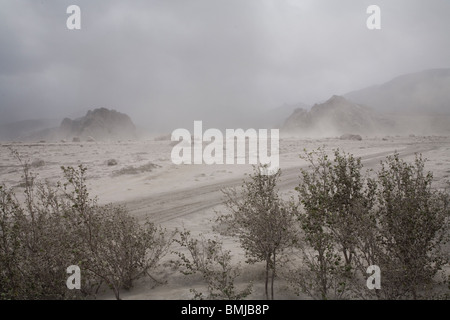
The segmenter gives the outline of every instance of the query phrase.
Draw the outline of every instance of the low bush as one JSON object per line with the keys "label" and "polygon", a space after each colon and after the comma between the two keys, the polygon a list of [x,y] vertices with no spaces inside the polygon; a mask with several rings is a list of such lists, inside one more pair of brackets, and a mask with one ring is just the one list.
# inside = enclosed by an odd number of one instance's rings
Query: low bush
{"label": "low bush", "polygon": [[[131,288],[135,279],[143,275],[149,275],[168,251],[173,235],[149,222],[144,225],[139,224],[136,219],[128,215],[125,208],[113,205],[99,206],[95,199],[90,198],[86,185],[85,174],[86,168],[81,165],[77,168],[63,167],[64,183],[58,183],[56,187],[36,181],[35,177],[30,171],[30,165],[22,160],[16,151],[14,154],[23,166],[23,178],[25,182],[24,201],[18,201],[13,189],[0,184],[0,299],[64,299],[85,298],[94,296],[102,284],[108,285],[114,292],[116,298],[120,299],[120,290]],[[72,265],[77,265],[81,270],[81,290],[69,290],[66,285],[68,276],[67,268]]]}

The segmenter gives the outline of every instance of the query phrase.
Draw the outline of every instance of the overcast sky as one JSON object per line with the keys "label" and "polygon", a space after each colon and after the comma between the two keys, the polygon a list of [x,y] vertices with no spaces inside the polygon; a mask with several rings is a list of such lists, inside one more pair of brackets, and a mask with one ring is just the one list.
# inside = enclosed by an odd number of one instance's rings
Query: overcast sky
{"label": "overcast sky", "polygon": [[[216,118],[228,126],[237,125],[255,110],[259,112],[282,105],[302,102],[309,104],[324,101],[334,94],[344,94],[350,91],[385,82],[399,75],[434,68],[450,68],[450,0],[338,0],[122,0],[68,0],[0,0],[0,123],[31,118],[57,118],[82,116],[89,108],[106,107],[130,114],[135,123],[157,130],[180,127],[195,119],[217,125]],[[66,7],[75,3],[81,7],[81,30],[68,30]],[[366,9],[372,3],[381,7],[381,30],[368,30]]]}

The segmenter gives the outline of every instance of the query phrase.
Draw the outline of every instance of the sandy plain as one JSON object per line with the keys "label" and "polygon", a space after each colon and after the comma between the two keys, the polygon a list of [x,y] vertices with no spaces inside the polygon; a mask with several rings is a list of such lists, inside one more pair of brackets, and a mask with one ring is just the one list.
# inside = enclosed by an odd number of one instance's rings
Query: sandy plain
{"label": "sandy plain", "polygon": [[[16,149],[23,158],[34,164],[33,169],[39,179],[54,182],[62,179],[61,166],[76,166],[83,163],[87,168],[87,183],[91,196],[97,196],[99,204],[116,203],[125,205],[131,214],[141,221],[147,219],[170,230],[184,227],[193,233],[213,237],[217,235],[212,229],[216,215],[225,211],[221,189],[240,185],[252,170],[252,165],[174,165],[171,160],[172,142],[167,140],[159,141],[150,139],[143,141],[91,142],[69,143],[40,143],[0,142],[0,181],[15,188],[21,194],[21,169],[8,148]],[[349,141],[336,138],[316,139],[285,137],[280,140],[280,166],[282,173],[279,188],[284,197],[296,197],[295,187],[299,182],[300,168],[307,164],[298,157],[305,149],[311,151],[321,147],[330,153],[336,148],[360,157],[366,169],[377,169],[381,160],[398,150],[404,160],[413,161],[415,153],[421,153],[428,161],[425,168],[434,173],[434,187],[443,189],[450,186],[450,136],[380,136],[376,137],[363,137],[363,141]],[[202,289],[203,285],[200,276],[185,276],[169,267],[168,261],[175,257],[170,254],[164,258],[160,267],[153,275],[165,284],[159,284],[146,277],[137,281],[133,289],[121,292],[122,299],[192,299],[191,288]],[[232,251],[234,263],[240,263],[242,270],[238,286],[253,281],[253,292],[249,299],[263,299],[263,264],[246,265],[244,254],[235,238],[221,237],[225,248]],[[276,299],[297,299],[308,297],[295,295],[284,281],[276,281],[275,295]],[[113,294],[107,290],[98,295],[98,299],[114,299]],[[107,165],[110,159],[116,160],[117,165]]]}

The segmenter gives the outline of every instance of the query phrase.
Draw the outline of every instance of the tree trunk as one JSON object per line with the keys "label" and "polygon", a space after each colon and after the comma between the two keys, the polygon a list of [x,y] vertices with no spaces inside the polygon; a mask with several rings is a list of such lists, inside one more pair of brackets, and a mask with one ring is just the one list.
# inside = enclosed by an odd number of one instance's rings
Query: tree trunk
{"label": "tree trunk", "polygon": [[318,269],[320,277],[321,287],[321,292],[322,300],[327,300],[327,275],[326,264],[324,258],[324,252],[321,247],[320,249],[319,247],[319,257],[318,255],[319,264]]}
{"label": "tree trunk", "polygon": [[266,267],[265,284],[265,290],[266,300],[269,300],[268,289],[269,272],[269,261],[270,257],[269,255],[266,259]]}
{"label": "tree trunk", "polygon": [[276,269],[276,256],[274,251],[273,256],[273,263],[272,270],[271,287],[271,299],[274,300],[274,281]]}
{"label": "tree trunk", "polygon": [[114,287],[114,292],[116,300],[121,300],[120,297],[120,289],[115,286]]}

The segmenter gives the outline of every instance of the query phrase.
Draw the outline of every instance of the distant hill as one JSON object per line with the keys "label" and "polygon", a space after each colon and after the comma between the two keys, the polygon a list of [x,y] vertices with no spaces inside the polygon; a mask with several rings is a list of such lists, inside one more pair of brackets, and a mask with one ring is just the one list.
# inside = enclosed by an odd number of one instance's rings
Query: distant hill
{"label": "distant hill", "polygon": [[103,108],[88,111],[85,116],[74,120],[67,118],[64,119],[57,131],[58,138],[71,139],[74,137],[78,137],[82,139],[86,139],[90,137],[96,140],[134,139],[137,137],[136,131],[136,127],[128,115],[116,111]]}
{"label": "distant hill", "polygon": [[347,133],[367,135],[365,134],[374,134],[381,131],[392,130],[396,124],[393,121],[376,112],[370,108],[350,101],[341,96],[334,95],[324,103],[316,104],[308,111],[302,108],[296,109],[290,117],[285,121],[282,131],[286,133],[296,133],[306,136],[315,137],[338,136]]}
{"label": "distant hill", "polygon": [[94,139],[99,141],[112,140],[137,139],[137,131],[136,127],[128,115],[116,111],[103,108],[87,111],[85,116],[73,120],[68,118],[61,121],[49,120],[28,120],[11,123],[0,126],[0,140],[12,140],[35,141],[39,140],[54,141],[58,141],[63,139],[70,141],[76,137],[82,140]]}
{"label": "distant hill", "polygon": [[424,71],[400,76],[386,83],[351,92],[343,95],[348,99],[360,104],[368,105],[376,110],[381,112],[398,113],[403,113],[428,114],[433,113],[450,114],[450,69],[433,69]]}

